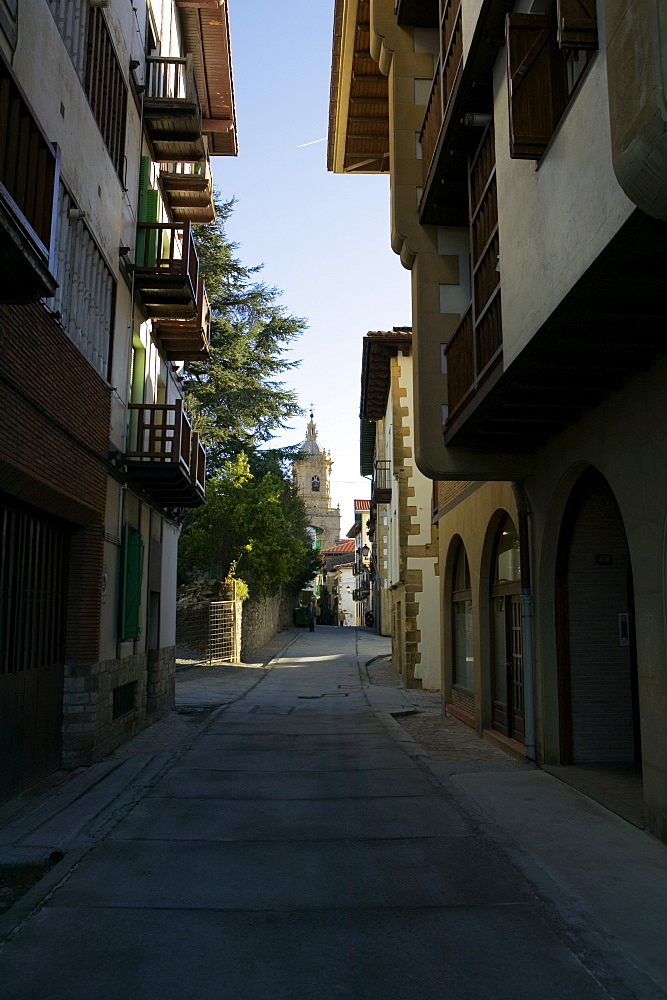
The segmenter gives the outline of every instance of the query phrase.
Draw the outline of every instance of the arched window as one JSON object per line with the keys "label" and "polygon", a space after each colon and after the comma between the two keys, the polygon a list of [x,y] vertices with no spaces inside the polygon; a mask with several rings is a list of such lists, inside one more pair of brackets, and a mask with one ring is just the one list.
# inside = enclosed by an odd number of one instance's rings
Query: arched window
{"label": "arched window", "polygon": [[452,590],[453,654],[453,684],[463,688],[470,692],[474,692],[474,662],[473,639],[472,595],[468,562],[464,545],[460,542],[454,567]]}
{"label": "arched window", "polygon": [[493,572],[490,593],[490,612],[492,635],[492,727],[507,736],[520,741],[524,740],[524,703],[521,616],[520,549],[517,531],[509,515],[505,515],[496,533],[493,552]]}
{"label": "arched window", "polygon": [[315,492],[320,492],[320,478],[317,476],[313,476],[311,480],[311,490]]}

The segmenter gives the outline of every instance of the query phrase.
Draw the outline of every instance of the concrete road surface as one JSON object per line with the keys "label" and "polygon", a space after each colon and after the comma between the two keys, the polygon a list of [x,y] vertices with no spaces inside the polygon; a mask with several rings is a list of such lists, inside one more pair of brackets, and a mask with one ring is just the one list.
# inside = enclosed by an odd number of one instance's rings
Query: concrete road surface
{"label": "concrete road surface", "polygon": [[[545,874],[517,861],[517,841],[509,842],[492,820],[487,824],[455,778],[434,773],[410,739],[397,738],[384,713],[405,704],[403,692],[368,688],[360,664],[372,652],[374,639],[353,629],[322,628],[300,634],[279,659],[255,674],[249,691],[212,713],[194,741],[168,752],[142,787],[72,858],[41,905],[25,914],[0,950],[0,995],[3,1000],[316,1000],[592,1000],[664,997],[657,975],[617,947],[611,937],[547,888]],[[517,782],[524,772],[500,772],[489,780]]]}

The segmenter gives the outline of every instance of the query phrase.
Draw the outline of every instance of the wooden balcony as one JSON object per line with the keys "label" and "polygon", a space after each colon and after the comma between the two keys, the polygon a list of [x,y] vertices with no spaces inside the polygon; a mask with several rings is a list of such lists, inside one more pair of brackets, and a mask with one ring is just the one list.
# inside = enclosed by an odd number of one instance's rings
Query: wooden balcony
{"label": "wooden balcony", "polygon": [[202,159],[206,154],[205,144],[202,132],[202,114],[196,86],[192,54],[184,57],[147,57],[145,90],[143,99],[144,123],[147,133],[152,143],[156,159],[160,161],[181,161]]}
{"label": "wooden balcony", "polygon": [[192,320],[196,318],[198,310],[199,262],[189,222],[177,224],[173,223],[138,223],[135,262],[133,266],[135,287],[148,316],[155,319]]}
{"label": "wooden balcony", "polygon": [[198,433],[192,431],[191,424],[180,399],[173,404],[129,404],[130,422],[125,463],[132,480],[164,508],[195,507],[205,503],[205,480],[206,458]]}
{"label": "wooden balcony", "polygon": [[448,0],[444,6],[441,27],[441,53],[435,72],[430,96],[426,111],[420,139],[422,147],[423,171],[423,179],[425,185],[432,168],[442,129],[462,66],[463,58],[462,14],[460,0]]}
{"label": "wooden balcony", "polygon": [[444,8],[441,26],[441,52],[442,120],[432,160],[424,165],[424,187],[419,209],[420,223],[453,226],[468,225],[467,158],[475,153],[480,137],[479,127],[468,124],[470,115],[486,115],[492,112],[494,104],[493,68],[505,37],[504,19],[506,12],[513,9],[514,0],[481,0],[472,36],[467,42],[465,62],[463,58],[461,10],[460,0],[449,0]]}
{"label": "wooden balcony", "polygon": [[58,152],[48,139],[17,82],[0,48],[0,303],[26,303],[54,294],[58,283],[49,269],[57,214],[59,170]]}
{"label": "wooden balcony", "polygon": [[[447,350],[448,383],[450,387],[450,410],[444,429],[445,445],[483,449],[534,450],[581,418],[583,413],[597,406],[637,374],[649,368],[664,350],[664,276],[667,271],[667,226],[637,210],[629,218],[510,363],[494,352],[500,332],[500,286],[492,293],[476,324],[476,339],[470,344],[470,324],[462,322]],[[461,362],[462,345],[456,345],[459,337],[468,344],[465,355],[476,349],[471,378],[461,378],[461,388],[452,387],[458,372],[471,362]]]}
{"label": "wooden balcony", "polygon": [[190,361],[205,360],[209,358],[211,312],[203,278],[198,279],[197,315],[191,320],[156,320],[153,325],[154,333],[161,343],[162,348],[169,361]]}
{"label": "wooden balcony", "polygon": [[376,503],[389,503],[392,497],[391,474],[389,461],[375,461],[374,474],[371,489],[371,499]]}
{"label": "wooden balcony", "polygon": [[212,180],[209,160],[201,162],[176,161],[161,163],[160,181],[166,202],[169,206],[173,220],[177,222],[190,221],[195,224],[210,223],[215,220]]}
{"label": "wooden balcony", "polygon": [[448,423],[457,415],[462,406],[471,402],[473,397],[502,360],[502,335],[500,305],[500,286],[493,295],[479,322],[474,326],[472,305],[465,314],[446,349],[448,393]]}

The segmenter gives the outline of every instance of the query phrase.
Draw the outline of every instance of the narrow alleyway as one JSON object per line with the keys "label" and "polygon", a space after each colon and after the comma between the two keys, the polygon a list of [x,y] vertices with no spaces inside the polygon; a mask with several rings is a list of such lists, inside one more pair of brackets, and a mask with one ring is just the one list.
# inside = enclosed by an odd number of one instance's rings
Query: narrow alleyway
{"label": "narrow alleyway", "polygon": [[[621,953],[607,933],[589,925],[587,911],[573,911],[571,901],[547,891],[543,865],[520,862],[517,842],[479,815],[454,774],[507,780],[521,809],[520,779],[557,780],[514,764],[486,746],[478,761],[466,760],[463,739],[452,759],[430,764],[424,751],[389,714],[410,708],[402,690],[369,684],[367,662],[384,646],[365,630],[318,627],[314,634],[302,631],[278,659],[247,674],[241,696],[207,716],[196,739],[169,749],[166,736],[156,774],[54,885],[52,893],[15,928],[0,950],[0,990],[3,1000],[69,1000],[90,995],[101,1000],[306,1000],[342,998],[346,1000],[499,1000],[595,1000],[664,997],[657,971]],[[650,841],[657,850],[634,877],[659,880],[667,871],[663,845]],[[653,915],[652,922],[664,928],[664,913]]]}

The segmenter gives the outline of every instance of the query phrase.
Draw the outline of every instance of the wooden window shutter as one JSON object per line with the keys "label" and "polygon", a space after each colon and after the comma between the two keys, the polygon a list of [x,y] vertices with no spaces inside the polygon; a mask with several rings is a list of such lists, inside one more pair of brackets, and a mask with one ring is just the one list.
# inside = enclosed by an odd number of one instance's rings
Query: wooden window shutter
{"label": "wooden window shutter", "polygon": [[144,544],[140,533],[130,526],[125,524],[121,554],[120,641],[139,638],[141,632],[141,625],[140,618]]}
{"label": "wooden window shutter", "polygon": [[563,97],[558,91],[558,77],[554,70],[554,48],[557,58],[561,58],[552,36],[550,18],[545,15],[531,15],[508,13],[506,17],[510,143],[510,157],[515,158],[539,159],[550,140],[562,109]]}
{"label": "wooden window shutter", "polygon": [[560,47],[566,49],[598,50],[598,41],[596,0],[557,0],[556,4],[557,12],[557,40]]}

